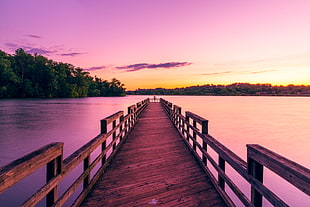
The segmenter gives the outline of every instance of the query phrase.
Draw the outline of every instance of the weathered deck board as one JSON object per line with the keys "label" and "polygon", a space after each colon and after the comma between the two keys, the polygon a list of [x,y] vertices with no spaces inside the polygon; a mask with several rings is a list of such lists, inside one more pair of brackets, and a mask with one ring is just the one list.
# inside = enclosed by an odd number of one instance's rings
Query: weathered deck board
{"label": "weathered deck board", "polygon": [[150,103],[149,105],[117,155],[108,168],[107,172],[101,177],[84,201],[81,206],[147,206],[151,205],[174,206],[226,206],[203,171],[199,166],[173,126],[159,103]]}

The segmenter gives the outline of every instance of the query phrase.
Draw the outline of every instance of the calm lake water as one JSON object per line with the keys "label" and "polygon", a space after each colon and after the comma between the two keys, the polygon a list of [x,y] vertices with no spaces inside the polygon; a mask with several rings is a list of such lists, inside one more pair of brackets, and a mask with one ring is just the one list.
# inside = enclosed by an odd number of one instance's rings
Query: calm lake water
{"label": "calm lake water", "polygon": [[[254,97],[178,96],[164,96],[165,99],[181,107],[183,113],[188,110],[193,112],[209,120],[209,133],[241,157],[246,161],[246,144],[259,144],[309,168],[310,164],[309,154],[310,146],[310,98],[306,97]],[[0,166],[7,164],[11,161],[51,142],[64,142],[64,157],[66,157],[98,134],[100,130],[100,120],[107,116],[120,110],[127,112],[127,107],[150,96],[129,96],[125,97],[105,98],[107,97],[94,98],[68,99],[26,99],[20,100],[14,99],[0,100]],[[267,170],[264,182],[282,198],[292,206],[310,206],[310,197],[298,191],[281,179],[275,179],[272,173]],[[19,188],[11,190],[0,195],[0,203],[6,206],[17,206],[23,198],[33,194],[27,189],[37,187],[30,180],[20,184]],[[249,186],[241,181],[232,170],[231,175],[248,194]],[[44,176],[36,175],[40,179],[44,182]],[[263,205],[269,206],[267,202]]]}

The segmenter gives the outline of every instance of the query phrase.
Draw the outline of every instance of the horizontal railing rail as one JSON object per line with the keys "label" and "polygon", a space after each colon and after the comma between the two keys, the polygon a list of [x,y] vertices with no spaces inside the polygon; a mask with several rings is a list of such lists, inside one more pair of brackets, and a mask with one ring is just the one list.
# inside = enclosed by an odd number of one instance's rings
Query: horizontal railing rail
{"label": "horizontal railing rail", "polygon": [[[41,148],[21,158],[16,160],[5,166],[0,168],[0,194],[12,186],[36,171],[41,167],[46,165],[46,184],[42,187],[21,205],[24,206],[34,206],[46,196],[46,206],[62,206],[78,188],[82,184],[82,191],[73,202],[72,206],[79,206],[92,187],[102,174],[111,160],[117,152],[137,121],[139,117],[149,103],[150,99],[146,99],[132,106],[128,107],[128,114],[124,116],[124,112],[120,111],[102,120],[101,121],[101,133],[90,141],[63,160],[63,143],[52,143]],[[58,186],[60,182],[82,163],[84,168],[79,176],[65,191],[61,196],[58,196]],[[101,148],[101,152],[91,161],[90,157],[94,151]],[[91,173],[99,163],[102,164],[91,178]],[[111,130],[108,130],[108,126],[111,126]]]}
{"label": "horizontal railing rail", "polygon": [[[247,145],[248,152],[247,155],[247,162],[242,159],[210,135],[208,133],[208,120],[205,119],[191,112],[185,112],[185,117],[182,113],[182,108],[163,99],[160,101],[171,120],[189,148],[191,150],[202,167],[211,179],[215,187],[229,206],[236,206],[228,195],[224,185],[228,185],[237,198],[246,206],[262,206],[262,198],[265,197],[269,202],[275,206],[289,206],[284,201],[279,198],[276,194],[263,184],[263,168],[266,167],[295,186],[301,191],[310,196],[310,170],[267,149],[259,145]],[[232,180],[227,174],[225,170],[227,164],[246,180],[251,186],[251,195],[249,199]],[[217,162],[208,151],[210,147],[218,156]],[[217,173],[217,177],[209,168],[208,163],[210,163]],[[197,140],[198,136],[201,141]]]}

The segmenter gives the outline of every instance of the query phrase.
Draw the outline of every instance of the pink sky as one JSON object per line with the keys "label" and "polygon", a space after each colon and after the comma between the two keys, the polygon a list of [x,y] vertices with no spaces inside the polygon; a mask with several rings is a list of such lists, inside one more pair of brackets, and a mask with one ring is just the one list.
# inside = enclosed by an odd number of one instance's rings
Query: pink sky
{"label": "pink sky", "polygon": [[310,0],[259,0],[255,1],[235,0],[115,0],[52,0],[0,0],[0,49],[10,53],[21,47],[31,53],[37,52],[56,61],[66,62],[85,69],[89,69],[90,73],[109,80],[114,77],[120,80],[128,89],[166,87],[178,87],[201,84],[226,84],[238,82],[285,84],[310,84]]}

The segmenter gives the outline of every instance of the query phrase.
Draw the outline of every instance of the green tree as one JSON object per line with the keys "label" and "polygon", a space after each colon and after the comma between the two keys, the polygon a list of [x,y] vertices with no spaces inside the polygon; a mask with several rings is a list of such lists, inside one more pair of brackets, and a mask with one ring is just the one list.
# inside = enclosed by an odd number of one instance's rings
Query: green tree
{"label": "green tree", "polygon": [[16,90],[17,90],[16,86],[19,82],[18,78],[11,67],[11,60],[10,62],[11,57],[4,52],[0,50],[0,98],[10,97],[14,97],[14,94],[16,94]]}
{"label": "green tree", "polygon": [[125,95],[125,90],[124,85],[118,80],[114,78],[109,82],[100,78],[90,76],[88,72],[82,71],[84,70],[67,63],[59,63],[37,54],[32,55],[27,53],[22,49],[17,49],[14,55],[9,55],[0,50],[0,98],[13,97],[17,97],[21,98],[26,97],[70,97],[103,96],[118,96]]}

